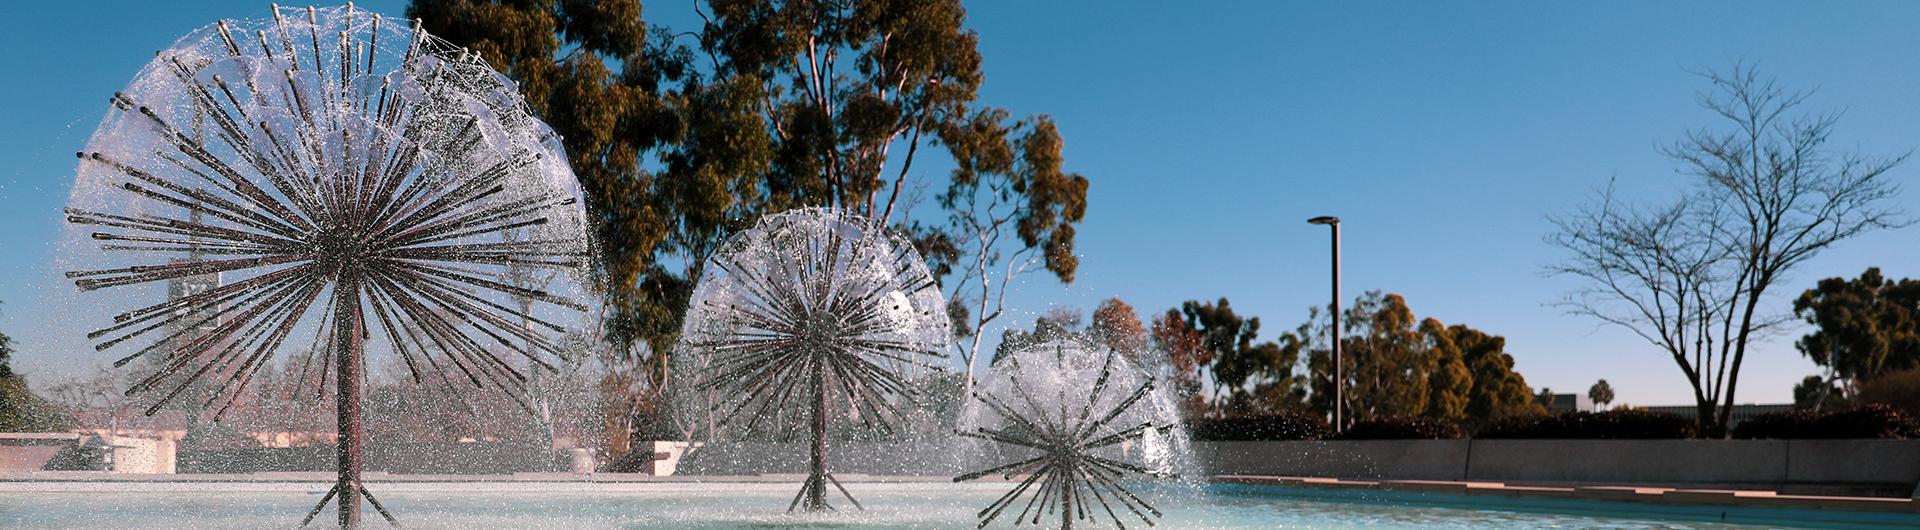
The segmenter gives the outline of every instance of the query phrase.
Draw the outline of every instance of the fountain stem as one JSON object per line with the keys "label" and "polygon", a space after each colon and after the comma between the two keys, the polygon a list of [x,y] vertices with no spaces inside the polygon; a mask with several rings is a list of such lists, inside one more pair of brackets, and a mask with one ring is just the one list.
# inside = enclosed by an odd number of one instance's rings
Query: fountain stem
{"label": "fountain stem", "polygon": [[826,413],[827,399],[825,358],[816,356],[813,367],[812,382],[815,398],[812,413],[812,447],[811,471],[805,488],[807,497],[805,502],[807,511],[821,511],[827,509],[825,487],[827,478],[826,459]]}
{"label": "fountain stem", "polygon": [[337,435],[336,446],[338,475],[337,479],[338,523],[342,529],[359,528],[361,516],[361,476],[364,435],[362,420],[363,323],[359,297],[359,278],[352,273],[343,271],[335,291],[335,346],[337,373]]}

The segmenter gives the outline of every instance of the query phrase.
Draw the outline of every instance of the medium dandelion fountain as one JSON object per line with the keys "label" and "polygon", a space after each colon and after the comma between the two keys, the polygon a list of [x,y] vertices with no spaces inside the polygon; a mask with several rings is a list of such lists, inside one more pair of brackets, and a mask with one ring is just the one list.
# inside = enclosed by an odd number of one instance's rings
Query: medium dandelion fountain
{"label": "medium dandelion fountain", "polygon": [[982,528],[1003,515],[1024,496],[1029,498],[1012,521],[1040,525],[1043,518],[1057,517],[1061,528],[1072,528],[1077,521],[1099,521],[1097,506],[1117,527],[1126,528],[1114,504],[1151,526],[1164,514],[1126,484],[1138,478],[1170,478],[1176,474],[1175,455],[1186,454],[1184,435],[1177,430],[1178,416],[1166,399],[1155,390],[1154,378],[1109,348],[1079,337],[1065,336],[1023,347],[993,366],[989,375],[975,390],[957,434],[980,442],[979,453],[994,460],[993,466],[954,477],[955,483],[996,475],[1014,482],[1014,487],[976,515]]}
{"label": "medium dandelion fountain", "polygon": [[703,406],[718,412],[716,427],[747,433],[769,433],[788,441],[805,428],[811,443],[811,467],[807,480],[787,510],[826,511],[829,483],[857,507],[862,507],[828,470],[828,426],[835,418],[880,433],[891,433],[916,395],[915,379],[933,373],[944,362],[950,324],[939,289],[913,245],[903,237],[863,217],[825,209],[804,209],[768,216],[751,229],[732,237],[708,260],[691,302],[675,364],[677,373],[692,375],[683,390],[715,397]]}
{"label": "medium dandelion fountain", "polygon": [[[272,19],[222,22],[192,32],[148,63],[125,90],[111,97],[112,108],[83,151],[70,208],[69,277],[92,306],[123,304],[110,323],[88,334],[98,351],[117,351],[119,367],[143,358],[155,369],[127,390],[129,396],[153,397],[149,416],[197,384],[213,388],[199,404],[219,418],[278,352],[310,345],[304,356],[293,356],[317,388],[335,384],[338,480],[305,521],[336,499],[341,527],[357,526],[363,497],[391,523],[395,519],[359,481],[364,438],[361,422],[365,355],[374,350],[398,355],[414,381],[455,389],[493,389],[521,399],[531,370],[551,370],[561,351],[549,335],[581,315],[579,271],[590,259],[578,191],[555,135],[529,113],[514,84],[473,56],[406,23],[348,6],[336,8],[273,9]],[[508,268],[565,271],[565,286],[537,289],[511,284]]]}

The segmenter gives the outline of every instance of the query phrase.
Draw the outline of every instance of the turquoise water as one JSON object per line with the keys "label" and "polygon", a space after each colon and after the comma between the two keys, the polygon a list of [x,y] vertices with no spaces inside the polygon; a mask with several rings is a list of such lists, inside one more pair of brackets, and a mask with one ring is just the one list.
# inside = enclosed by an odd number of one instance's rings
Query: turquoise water
{"label": "turquoise water", "polygon": [[[783,512],[795,489],[791,484],[697,484],[663,483],[608,485],[520,483],[484,484],[375,484],[376,495],[410,528],[566,528],[570,529],[681,528],[973,528],[976,511],[996,499],[1007,484],[847,484],[868,509],[818,515],[788,515]],[[1649,505],[1576,501],[1521,501],[1516,499],[1219,485],[1200,489],[1158,489],[1145,493],[1167,516],[1156,521],[1159,528],[1249,529],[1258,528],[1473,528],[1585,528],[1686,529],[1777,527],[1796,522],[1788,513],[1730,515],[1719,508],[1677,508]],[[17,483],[0,492],[0,526],[26,528],[291,528],[318,499],[323,487],[306,484],[183,484],[166,486],[103,484],[68,486],[65,492],[27,491],[33,488]],[[1893,519],[1853,521],[1863,526],[1884,525]],[[1743,527],[1724,523],[1728,518],[1763,524]],[[1123,520],[1131,528],[1145,528],[1137,519]],[[332,514],[330,509],[315,521],[324,525]],[[1005,515],[993,527],[1012,527]],[[1107,520],[1085,527],[1113,527]],[[378,515],[368,512],[369,522],[378,522]]]}

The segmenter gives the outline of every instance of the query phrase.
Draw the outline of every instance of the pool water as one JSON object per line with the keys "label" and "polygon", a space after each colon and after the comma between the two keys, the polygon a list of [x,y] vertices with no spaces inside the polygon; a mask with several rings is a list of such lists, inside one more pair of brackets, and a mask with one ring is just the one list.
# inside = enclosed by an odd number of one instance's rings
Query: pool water
{"label": "pool water", "polygon": [[[570,530],[645,528],[973,528],[977,511],[997,499],[1010,484],[868,483],[846,485],[867,508],[858,511],[839,499],[840,512],[824,514],[785,514],[796,485],[780,483],[664,483],[608,484],[514,482],[510,483],[373,483],[375,494],[408,528],[566,528]],[[1427,503],[1417,496],[1324,494],[1287,488],[1217,485],[1197,488],[1155,488],[1144,493],[1166,516],[1155,521],[1159,528],[1260,529],[1283,528],[1474,529],[1497,528],[1584,528],[1685,529],[1777,527],[1724,525],[1714,513],[1679,510],[1666,517],[1645,508],[1608,512],[1606,503],[1532,505],[1501,498],[1497,507],[1475,507],[1443,498]],[[0,526],[15,528],[277,528],[292,527],[317,502],[328,485],[307,483],[172,483],[59,485],[37,488],[15,482],[0,490]],[[322,528],[332,521],[331,505],[315,520]],[[996,528],[1012,527],[1012,512],[993,522]],[[386,526],[368,507],[369,528]],[[1103,512],[1099,524],[1080,523],[1087,527],[1113,527]],[[1132,528],[1145,528],[1138,518],[1121,520]],[[1050,527],[1058,518],[1042,518]]]}

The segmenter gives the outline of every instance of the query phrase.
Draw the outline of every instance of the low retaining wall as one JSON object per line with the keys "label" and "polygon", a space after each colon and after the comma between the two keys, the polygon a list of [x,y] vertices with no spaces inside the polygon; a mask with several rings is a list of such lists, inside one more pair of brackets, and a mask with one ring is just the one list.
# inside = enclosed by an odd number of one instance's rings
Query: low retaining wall
{"label": "low retaining wall", "polygon": [[1595,484],[1657,484],[1759,486],[1788,490],[1906,495],[1920,482],[1920,440],[1384,440],[1350,441],[1195,442],[1195,449],[1212,474],[1338,477],[1372,479],[1476,481]]}
{"label": "low retaining wall", "polygon": [[[457,444],[421,444],[375,443],[368,446],[363,457],[364,471],[409,474],[503,474],[521,472],[541,472],[564,468],[560,453],[550,453],[545,459],[537,445],[494,442]],[[186,451],[178,452],[177,471],[181,473],[219,474],[265,472],[304,472],[331,471],[338,465],[334,445],[315,445],[285,448],[256,448]]]}
{"label": "low retaining wall", "polygon": [[1265,475],[1424,480],[1464,480],[1470,445],[1469,440],[1394,440],[1390,441],[1290,441],[1268,442],[1196,442],[1192,444],[1199,461],[1212,475]]}
{"label": "low retaining wall", "polygon": [[[957,442],[950,440],[927,440],[899,443],[829,443],[830,469],[837,474],[953,476],[965,472]],[[718,442],[687,452],[678,460],[675,475],[709,475],[804,474],[809,472],[811,455],[808,445],[795,443],[745,442]]]}

